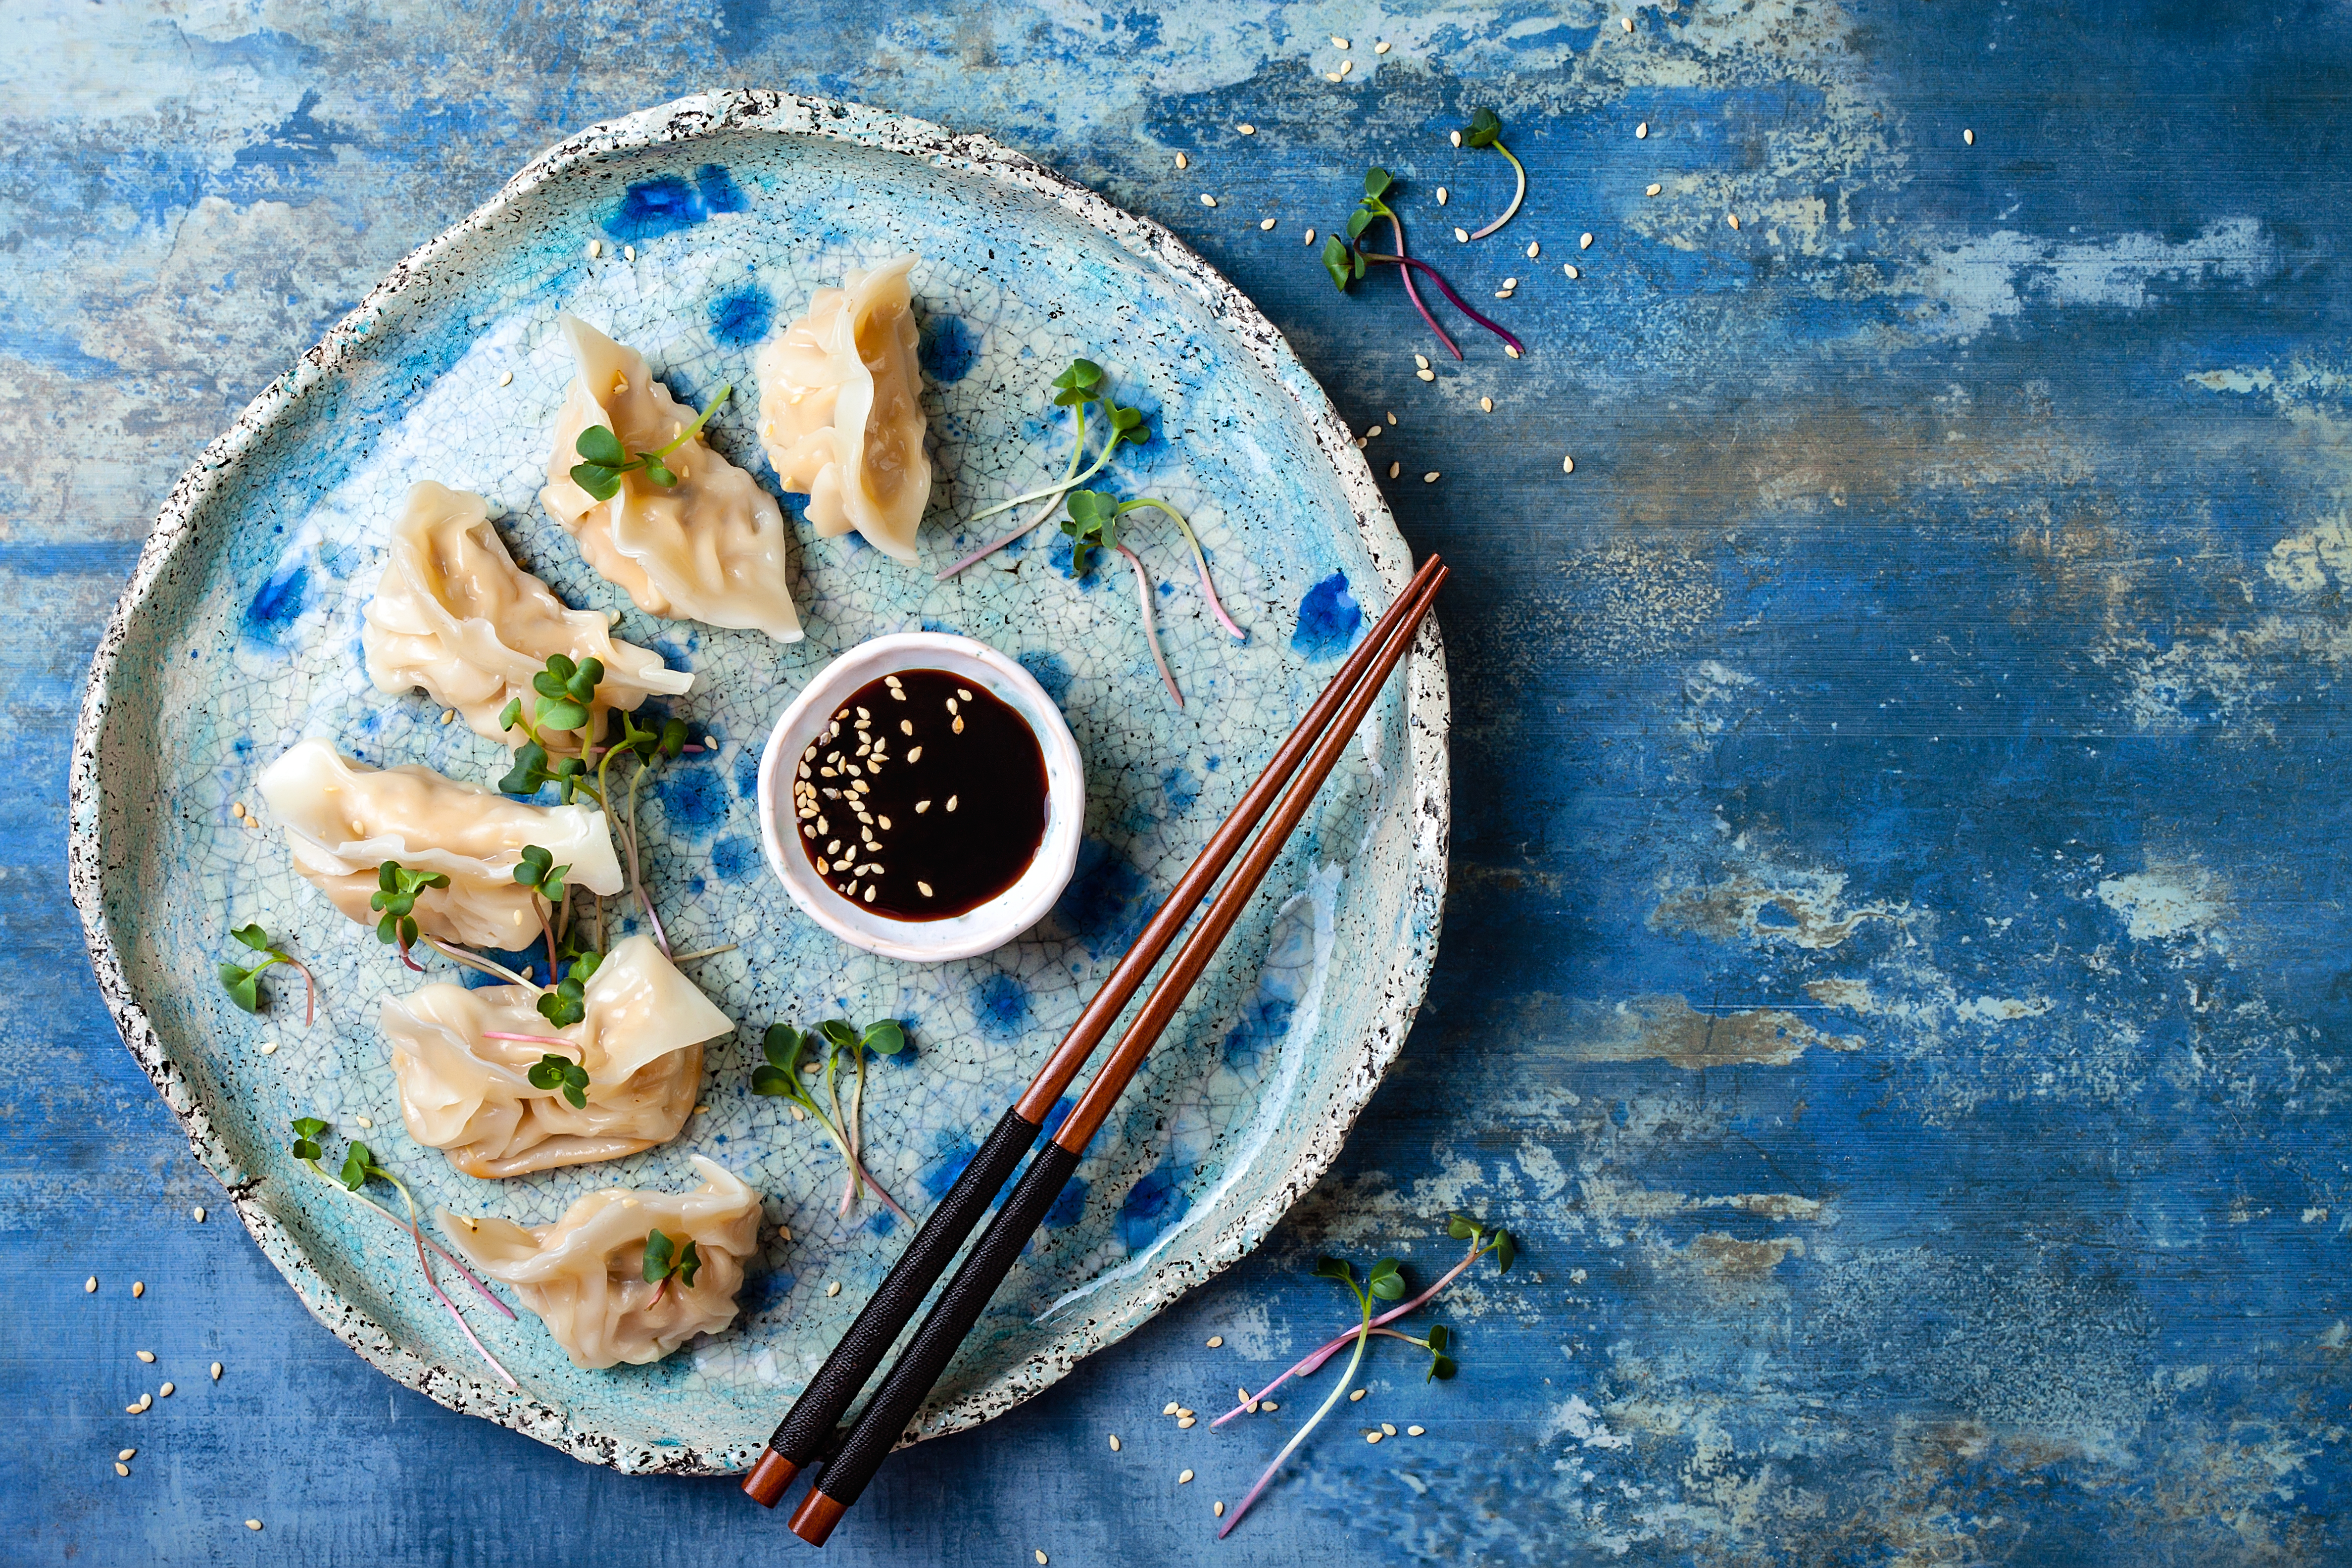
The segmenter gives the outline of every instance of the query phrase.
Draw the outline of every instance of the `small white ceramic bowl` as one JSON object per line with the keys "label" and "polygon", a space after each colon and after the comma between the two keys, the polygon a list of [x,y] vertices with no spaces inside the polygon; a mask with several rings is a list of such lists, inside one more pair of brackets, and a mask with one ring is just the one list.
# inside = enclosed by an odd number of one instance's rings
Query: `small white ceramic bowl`
{"label": "small white ceramic bowl", "polygon": [[[889,635],[860,644],[824,667],[778,720],[762,755],[757,789],[766,861],[797,905],[822,927],[859,949],[898,959],[934,962],[971,956],[1001,947],[1036,923],[1051,908],[1073,876],[1083,825],[1085,789],[1079,752],[1060,710],[1033,677],[1013,661],[976,640],[952,635],[921,632]],[[886,675],[918,668],[943,669],[985,688],[1025,720],[1039,742],[1047,774],[1047,820],[1038,850],[1021,878],[995,898],[960,915],[927,921],[895,919],[844,898],[822,880],[793,837],[790,784],[797,761],[856,689]]]}

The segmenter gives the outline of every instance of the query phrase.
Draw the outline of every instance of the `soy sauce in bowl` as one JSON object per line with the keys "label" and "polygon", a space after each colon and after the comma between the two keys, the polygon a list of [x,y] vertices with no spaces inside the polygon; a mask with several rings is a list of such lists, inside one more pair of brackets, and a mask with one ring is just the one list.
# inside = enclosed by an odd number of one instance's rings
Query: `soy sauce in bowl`
{"label": "soy sauce in bowl", "polygon": [[971,678],[935,668],[904,668],[857,687],[797,760],[792,794],[802,853],[825,887],[858,906],[900,921],[919,921],[950,919],[982,905],[1016,884],[1037,854],[1048,822],[1048,776],[1038,738],[1018,712]]}

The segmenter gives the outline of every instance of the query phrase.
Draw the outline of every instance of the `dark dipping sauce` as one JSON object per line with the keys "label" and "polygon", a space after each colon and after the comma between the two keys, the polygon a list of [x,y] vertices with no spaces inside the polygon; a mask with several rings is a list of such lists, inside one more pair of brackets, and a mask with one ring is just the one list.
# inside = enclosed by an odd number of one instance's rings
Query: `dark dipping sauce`
{"label": "dark dipping sauce", "polygon": [[1014,885],[1041,846],[1047,819],[1048,784],[1043,751],[1028,723],[1012,708],[972,679],[931,668],[898,670],[857,689],[796,763],[793,798],[803,850],[820,879],[837,894],[876,912],[913,922],[950,918],[977,908]]}

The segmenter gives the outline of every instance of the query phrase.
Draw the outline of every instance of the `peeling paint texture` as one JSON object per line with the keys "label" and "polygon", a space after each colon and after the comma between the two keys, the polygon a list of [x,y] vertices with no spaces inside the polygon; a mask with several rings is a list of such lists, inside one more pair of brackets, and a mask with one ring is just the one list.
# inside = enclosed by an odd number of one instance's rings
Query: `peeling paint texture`
{"label": "peeling paint texture", "polygon": [[[1018,1410],[898,1457],[827,1551],[845,1563],[1314,1562],[1511,1564],[2338,1563],[2348,1561],[2352,1003],[2341,801],[2352,647],[2352,12],[2340,5],[1948,5],[1804,0],[863,7],[760,0],[488,10],[393,0],[344,15],[251,0],[23,1],[0,58],[0,734],[28,786],[0,822],[5,1289],[16,1308],[0,1370],[20,1431],[0,1458],[24,1561],[757,1563],[795,1548],[723,1479],[618,1477],[397,1388],[319,1328],[240,1230],[189,1215],[222,1199],[107,1022],[64,888],[64,772],[81,671],[151,521],[180,470],[401,256],[474,207],[536,152],[596,120],[724,84],[818,92],[986,132],[1175,230],[1266,310],[1358,431],[1395,411],[1369,450],[1412,545],[1446,554],[1455,814],[1444,943],[1417,1029],[1332,1173],[1257,1253]],[[1443,1268],[1449,1207],[1517,1229],[1519,1267],[1468,1276],[1433,1316],[1456,1330],[1462,1377],[1425,1385],[1406,1347],[1377,1342],[1352,1405],[1221,1546],[1210,1503],[1234,1500],[1312,1405],[1179,1432],[1162,1404],[1219,1410],[1339,1326],[1344,1299],[1305,1276],[1321,1250]],[[1437,353],[1390,277],[1338,296],[1300,237],[1343,222],[1368,161],[1391,168],[1415,247],[1529,343],[1528,359]],[[1455,246],[1451,224],[1508,201],[1508,166],[1444,133],[1490,104],[1531,175],[1528,207],[1492,240]],[[1337,594],[1309,639],[1349,637]],[[1358,1422],[1427,1428],[1369,1447]]]}

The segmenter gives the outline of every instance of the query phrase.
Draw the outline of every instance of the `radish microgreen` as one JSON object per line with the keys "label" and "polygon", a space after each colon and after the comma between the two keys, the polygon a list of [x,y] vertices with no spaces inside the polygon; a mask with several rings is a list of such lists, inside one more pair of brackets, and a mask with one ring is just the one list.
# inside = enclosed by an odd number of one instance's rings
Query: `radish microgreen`
{"label": "radish microgreen", "polygon": [[601,965],[602,955],[593,952],[583,952],[571,958],[561,983],[540,995],[536,1003],[537,1011],[559,1028],[580,1022],[585,1016],[584,985]]}
{"label": "radish microgreen", "polygon": [[[388,1221],[408,1231],[415,1244],[418,1260],[431,1291],[454,1320],[472,1347],[511,1389],[520,1385],[480,1342],[454,1301],[442,1290],[427,1253],[428,1247],[457,1269],[479,1294],[510,1321],[515,1315],[461,1261],[423,1236],[413,1193],[398,1176],[382,1165],[366,1144],[355,1142],[348,1149],[340,1174],[330,1175],[319,1163],[325,1153],[320,1140],[331,1131],[328,1122],[315,1116],[295,1119],[290,1125],[296,1136],[290,1150],[295,1158],[323,1182],[351,1194]],[[404,1198],[409,1216],[405,1225],[363,1192],[369,1182],[382,1180],[394,1187]]]}
{"label": "radish microgreen", "polygon": [[[1408,293],[1428,324],[1458,361],[1463,357],[1460,350],[1434,321],[1412,289],[1411,274],[1416,270],[1426,275],[1464,314],[1501,339],[1514,357],[1524,357],[1526,346],[1514,335],[1465,303],[1433,267],[1405,253],[1402,224],[1381,198],[1393,185],[1387,172],[1375,166],[1366,173],[1364,198],[1349,220],[1345,242],[1336,234],[1327,237],[1320,258],[1336,287],[1343,292],[1364,275],[1367,263],[1394,264],[1402,270]],[[1380,216],[1391,220],[1398,239],[1394,255],[1363,249],[1360,237],[1365,228]]]}
{"label": "radish microgreen", "polygon": [[370,908],[382,913],[376,928],[380,942],[397,944],[402,963],[421,973],[423,968],[411,958],[408,951],[419,941],[419,928],[413,912],[419,895],[426,889],[447,888],[450,879],[445,874],[418,872],[404,868],[389,858],[379,865],[379,889],[371,896]]}
{"label": "radish microgreen", "polygon": [[1475,112],[1472,122],[1461,132],[1463,145],[1471,148],[1494,148],[1510,162],[1517,173],[1517,188],[1510,205],[1499,217],[1470,234],[1471,240],[1486,237],[1507,224],[1519,209],[1527,192],[1528,178],[1525,167],[1500,140],[1502,128],[1498,118],[1491,109],[1480,108]]}
{"label": "radish microgreen", "polygon": [[660,1300],[671,1279],[677,1278],[684,1288],[692,1288],[701,1262],[695,1241],[689,1238],[674,1240],[657,1227],[649,1231],[645,1246],[641,1273],[645,1280],[658,1285],[654,1298],[647,1302],[647,1310]]}
{"label": "radish microgreen", "polygon": [[248,1013],[259,1013],[261,999],[258,984],[262,973],[276,963],[289,964],[304,976],[306,986],[306,1026],[315,1020],[316,982],[308,967],[272,943],[264,929],[256,922],[231,931],[231,937],[249,949],[265,955],[259,962],[247,968],[224,962],[217,966],[218,977],[236,1005]]}
{"label": "radish microgreen", "polygon": [[[862,1034],[843,1020],[830,1020],[805,1033],[782,1022],[770,1026],[763,1036],[762,1053],[767,1060],[751,1073],[751,1089],[759,1095],[788,1099],[824,1130],[844,1159],[849,1173],[837,1214],[847,1215],[861,1184],[869,1189],[903,1222],[909,1216],[865,1169],[858,1142],[866,1051],[895,1058],[908,1047],[903,1026],[897,1020],[884,1019],[869,1025]],[[856,1063],[849,1115],[844,1116],[837,1088],[838,1061],[845,1052]],[[820,1103],[803,1077],[820,1074],[831,1110]]]}
{"label": "radish microgreen", "polygon": [[584,1109],[591,1078],[585,1068],[565,1057],[551,1052],[542,1056],[541,1059],[529,1069],[527,1076],[531,1086],[543,1089],[560,1090],[563,1098],[576,1109]]}
{"label": "radish microgreen", "polygon": [[670,442],[654,452],[628,453],[613,429],[604,425],[592,425],[581,431],[574,446],[583,461],[572,467],[569,477],[597,501],[609,500],[621,490],[624,474],[641,470],[650,482],[667,489],[677,484],[677,476],[661,461],[700,432],[719,406],[731,394],[731,385],[723,385],[693,422]]}
{"label": "radish microgreen", "polygon": [[[605,674],[602,662],[593,657],[578,662],[556,653],[531,679],[532,695],[528,714],[522,698],[511,699],[500,714],[501,730],[520,730],[525,741],[516,751],[513,767],[497,784],[501,793],[524,796],[535,795],[544,784],[556,784],[562,802],[571,804],[576,791],[585,791],[602,805],[602,792],[584,784],[594,691]],[[558,749],[581,752],[582,755],[551,755]]]}
{"label": "radish microgreen", "polygon": [[[1151,438],[1148,420],[1139,409],[1118,405],[1108,393],[1108,373],[1091,360],[1078,359],[1054,379],[1054,405],[1073,409],[1074,445],[1063,477],[1054,484],[1022,494],[973,515],[972,522],[1031,500],[1045,500],[1045,505],[1026,522],[977,550],[939,574],[938,580],[950,579],[1033,531],[1050,517],[1063,496],[1103,471],[1122,444],[1144,445]],[[1089,433],[1088,408],[1100,405],[1106,432],[1104,447],[1082,473],[1079,465],[1086,459]]]}

